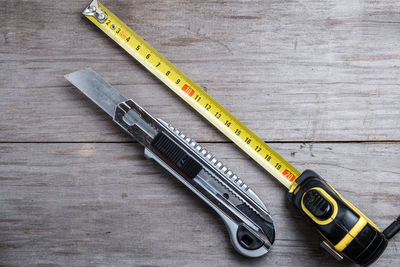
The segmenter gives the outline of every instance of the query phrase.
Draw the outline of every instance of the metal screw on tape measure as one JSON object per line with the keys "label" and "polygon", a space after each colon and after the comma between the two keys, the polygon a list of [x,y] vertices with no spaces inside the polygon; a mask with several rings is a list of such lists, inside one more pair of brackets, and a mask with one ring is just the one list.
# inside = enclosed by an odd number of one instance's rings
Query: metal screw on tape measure
{"label": "metal screw on tape measure", "polygon": [[89,15],[95,17],[100,23],[104,23],[108,17],[106,13],[105,13],[99,8],[98,3],[97,1],[93,1],[90,5],[90,6],[86,8],[83,12],[84,15]]}

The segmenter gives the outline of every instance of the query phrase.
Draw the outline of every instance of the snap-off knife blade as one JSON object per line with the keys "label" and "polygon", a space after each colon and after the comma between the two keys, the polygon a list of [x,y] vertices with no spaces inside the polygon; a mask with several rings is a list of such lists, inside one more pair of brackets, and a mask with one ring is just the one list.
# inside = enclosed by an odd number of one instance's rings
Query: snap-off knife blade
{"label": "snap-off knife blade", "polygon": [[155,118],[133,101],[124,97],[93,70],[86,68],[64,76],[70,82],[112,117],[114,121],[136,140],[145,147],[145,156],[154,160],[172,174],[220,215],[228,230],[232,244],[237,251],[245,256],[254,257],[262,256],[270,250],[275,238],[275,231],[273,222],[269,212],[257,195],[235,174],[205,149],[193,140],[189,138],[177,129],[161,120]]}

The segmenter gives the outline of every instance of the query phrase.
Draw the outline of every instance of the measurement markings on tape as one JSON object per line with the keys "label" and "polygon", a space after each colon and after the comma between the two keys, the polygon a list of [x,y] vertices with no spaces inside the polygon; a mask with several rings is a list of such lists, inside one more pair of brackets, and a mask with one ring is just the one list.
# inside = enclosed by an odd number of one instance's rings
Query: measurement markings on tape
{"label": "measurement markings on tape", "polygon": [[285,186],[289,188],[294,180],[300,176],[300,172],[296,169],[230,113],[215,100],[171,63],[111,12],[97,1],[93,1],[91,5],[84,11],[84,15],[126,51],[193,108],[210,122],[239,147]]}

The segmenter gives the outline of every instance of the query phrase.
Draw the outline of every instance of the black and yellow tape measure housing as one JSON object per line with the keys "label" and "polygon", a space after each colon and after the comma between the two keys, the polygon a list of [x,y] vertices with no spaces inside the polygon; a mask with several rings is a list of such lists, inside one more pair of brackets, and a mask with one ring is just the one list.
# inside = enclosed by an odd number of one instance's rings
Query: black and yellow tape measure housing
{"label": "black and yellow tape measure housing", "polygon": [[346,256],[353,261],[361,265],[367,265],[373,262],[380,256],[387,246],[388,240],[374,223],[344,198],[322,178],[316,172],[307,169],[295,182],[288,193],[288,198],[301,212],[318,230],[330,247],[340,254]]}

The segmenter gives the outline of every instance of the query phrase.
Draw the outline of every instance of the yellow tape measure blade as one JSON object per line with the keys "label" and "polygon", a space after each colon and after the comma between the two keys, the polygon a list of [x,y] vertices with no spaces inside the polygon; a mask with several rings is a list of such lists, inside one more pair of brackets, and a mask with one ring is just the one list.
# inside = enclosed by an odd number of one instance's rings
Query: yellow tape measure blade
{"label": "yellow tape measure blade", "polygon": [[86,17],[98,27],[133,57],[137,60],[168,87],[204,117],[266,170],[284,185],[289,188],[295,179],[300,176],[300,172],[297,170],[228,111],[164,57],[132,30],[116,16],[96,0],[94,0],[83,13]]}

